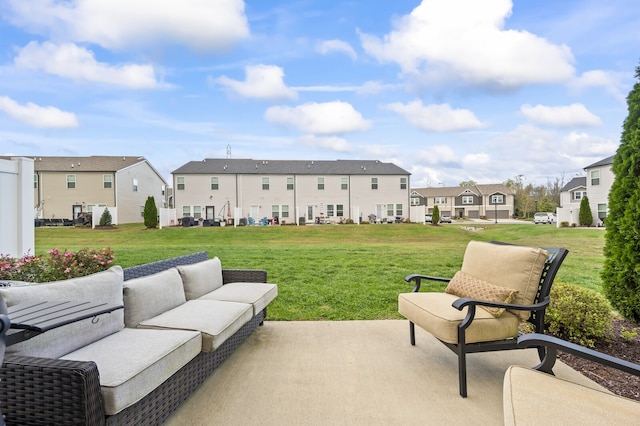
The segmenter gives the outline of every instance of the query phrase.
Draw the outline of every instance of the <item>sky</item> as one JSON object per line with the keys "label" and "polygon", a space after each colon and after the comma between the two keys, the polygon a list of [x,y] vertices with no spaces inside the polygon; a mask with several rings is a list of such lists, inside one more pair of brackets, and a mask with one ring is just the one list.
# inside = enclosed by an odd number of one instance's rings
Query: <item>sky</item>
{"label": "sky", "polygon": [[627,112],[626,97],[633,85],[635,68],[640,64],[640,6],[636,0],[351,0],[2,0],[0,11],[0,155],[47,156],[145,156],[169,183],[172,171],[188,162],[210,158],[251,158],[259,160],[377,160],[394,163],[411,173],[411,187],[456,186],[461,182],[500,183],[517,177],[538,186],[584,174],[584,167],[616,153]]}

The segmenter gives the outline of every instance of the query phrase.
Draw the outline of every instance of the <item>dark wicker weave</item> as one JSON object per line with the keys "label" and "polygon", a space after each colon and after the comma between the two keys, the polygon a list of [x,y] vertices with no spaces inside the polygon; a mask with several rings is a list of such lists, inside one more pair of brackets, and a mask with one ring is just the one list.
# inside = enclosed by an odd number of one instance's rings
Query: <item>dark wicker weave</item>
{"label": "dark wicker weave", "polygon": [[[213,352],[209,353],[202,352],[180,370],[140,401],[115,415],[105,417],[99,381],[99,372],[95,363],[30,357],[6,356],[0,372],[0,406],[7,425],[157,425],[163,423],[174,410],[247,338],[264,319],[266,309],[258,314]],[[146,276],[175,266],[196,263],[207,259],[206,251],[124,269],[125,280]],[[223,280],[225,284],[231,282],[267,282],[267,273],[263,270],[223,270]]]}

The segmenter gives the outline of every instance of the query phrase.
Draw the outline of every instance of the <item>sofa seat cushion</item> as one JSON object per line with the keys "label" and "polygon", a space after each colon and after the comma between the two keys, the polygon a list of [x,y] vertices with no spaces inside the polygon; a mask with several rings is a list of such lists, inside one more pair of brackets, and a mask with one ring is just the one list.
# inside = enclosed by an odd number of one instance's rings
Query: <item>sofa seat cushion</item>
{"label": "sofa seat cushion", "polygon": [[178,329],[199,331],[202,335],[202,351],[211,352],[216,349],[254,316],[251,304],[212,300],[191,300],[186,303],[148,320],[141,322],[138,327],[144,328],[167,329]]}
{"label": "sofa seat cushion", "polygon": [[247,303],[253,305],[253,317],[267,307],[270,302],[274,300],[278,293],[278,289],[276,284],[247,282],[236,282],[224,285],[216,290],[202,296],[198,300],[214,300],[238,302]]}
{"label": "sofa seat cushion", "polygon": [[221,263],[218,257],[215,257],[206,261],[188,265],[177,266],[177,270],[182,278],[186,300],[196,299],[206,294],[219,288],[223,285],[223,280]]}
{"label": "sofa seat cushion", "polygon": [[[468,307],[460,311],[451,305],[459,297],[447,293],[417,292],[400,294],[398,300],[399,312],[408,319],[441,340],[448,343],[457,344],[458,340],[457,335],[458,326],[466,315]],[[466,330],[465,337],[466,343],[471,343],[516,338],[518,334],[518,317],[508,312],[497,318],[483,309],[476,309],[474,320]]]}
{"label": "sofa seat cushion", "polygon": [[200,353],[201,343],[200,334],[192,331],[178,330],[150,330],[126,328],[118,332],[66,355],[62,359],[85,361],[92,361],[97,364],[106,415],[113,415],[136,403],[175,373]]}
{"label": "sofa seat cushion", "polygon": [[[31,301],[78,301],[105,302],[119,305],[123,305],[123,269],[119,266],[113,266],[107,270],[82,277],[46,283],[37,283],[21,286],[0,288],[0,293],[8,306]],[[7,347],[6,354],[51,358],[57,358],[118,331],[124,327],[124,313],[122,308],[109,313],[68,324],[46,332],[14,345]]]}
{"label": "sofa seat cushion", "polygon": [[548,374],[520,366],[510,366],[504,377],[503,404],[505,425],[518,425],[522,426],[550,424],[583,425],[626,425],[637,424],[640,417],[640,403],[614,394],[564,380]]}
{"label": "sofa seat cushion", "polygon": [[181,276],[175,267],[155,274],[125,281],[123,289],[124,297],[124,320],[127,327],[135,328],[140,322],[156,316],[164,312],[181,305],[186,302]]}
{"label": "sofa seat cushion", "polygon": [[[511,245],[505,245],[476,241],[470,241],[465,252],[461,271],[472,276],[499,286],[518,291],[512,303],[523,305],[533,304],[538,290],[542,274],[548,255],[546,250],[539,248]],[[524,321],[530,317],[530,311],[512,311]]]}

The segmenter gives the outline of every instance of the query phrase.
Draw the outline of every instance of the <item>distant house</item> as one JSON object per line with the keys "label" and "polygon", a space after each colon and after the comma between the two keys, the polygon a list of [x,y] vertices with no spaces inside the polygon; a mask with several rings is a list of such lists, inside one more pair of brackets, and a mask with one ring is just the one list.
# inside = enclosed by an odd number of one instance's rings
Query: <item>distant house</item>
{"label": "distant house", "polygon": [[608,198],[610,190],[614,180],[614,174],[612,170],[613,160],[614,156],[611,156],[585,167],[586,176],[573,178],[569,183],[562,188],[560,196],[561,206],[557,209],[558,227],[563,221],[571,224],[579,224],[579,212],[581,199],[587,196],[593,217],[592,225],[599,225],[604,223],[608,213]]}
{"label": "distant house", "polygon": [[263,218],[277,218],[278,222],[296,223],[303,222],[335,223],[351,219],[355,222],[368,219],[371,214],[378,222],[407,218],[409,214],[409,173],[396,165],[375,160],[346,160],[324,161],[232,159],[205,159],[187,163],[173,171],[173,201],[178,217],[190,216],[197,219],[210,220],[245,218],[257,221]]}
{"label": "distant house", "polygon": [[480,218],[495,219],[502,219],[511,218],[514,213],[514,194],[505,184],[480,184],[470,186],[415,188],[411,190],[412,221],[424,221],[424,215],[432,213],[436,204],[441,215],[449,215],[455,218],[467,217],[474,219]]}
{"label": "distant house", "polygon": [[37,218],[48,219],[65,219],[72,220],[78,217],[78,213],[92,213],[94,207],[106,207],[117,210],[117,223],[134,223],[143,222],[143,209],[148,196],[154,196],[158,208],[167,207],[165,197],[167,183],[151,164],[143,157],[103,156],[73,157],[42,157],[38,156],[34,158],[34,206]]}

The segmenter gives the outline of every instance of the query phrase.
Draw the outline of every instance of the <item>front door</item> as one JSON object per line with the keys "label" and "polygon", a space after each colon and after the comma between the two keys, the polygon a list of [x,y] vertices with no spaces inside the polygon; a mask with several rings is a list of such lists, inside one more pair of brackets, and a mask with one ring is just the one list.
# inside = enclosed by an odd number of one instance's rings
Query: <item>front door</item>
{"label": "front door", "polygon": [[313,205],[308,205],[307,208],[307,221],[312,222],[314,219],[313,212],[314,208]]}
{"label": "front door", "polygon": [[74,220],[78,218],[78,214],[82,212],[82,205],[73,205],[72,208],[72,220]]}
{"label": "front door", "polygon": [[213,206],[206,206],[205,209],[205,219],[208,220],[214,220],[215,207]]}

